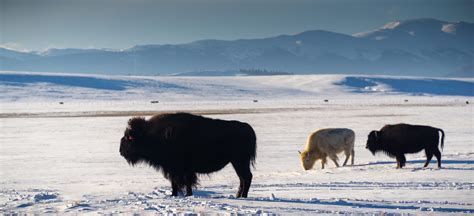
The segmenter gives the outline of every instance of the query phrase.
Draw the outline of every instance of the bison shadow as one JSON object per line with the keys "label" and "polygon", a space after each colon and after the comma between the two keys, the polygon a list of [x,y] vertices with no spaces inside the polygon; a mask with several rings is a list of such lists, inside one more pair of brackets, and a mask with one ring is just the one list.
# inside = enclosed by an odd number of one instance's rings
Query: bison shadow
{"label": "bison shadow", "polygon": [[297,199],[277,198],[273,199],[267,198],[251,198],[252,201],[271,202],[296,203],[322,205],[338,206],[356,208],[380,209],[401,210],[416,210],[424,212],[428,211],[430,212],[434,212],[457,213],[455,212],[464,213],[474,213],[474,209],[466,208],[437,207],[432,208],[430,207],[424,207],[413,205],[404,205],[388,203],[373,203],[361,202],[346,200],[331,200],[313,199],[309,200]]}
{"label": "bison shadow", "polygon": [[208,198],[219,198],[224,196],[222,195],[224,194],[213,191],[201,190],[194,190],[193,192],[193,196],[197,197]]}
{"label": "bison shadow", "polygon": [[[474,160],[442,160],[442,164],[444,165],[449,164],[468,164],[466,165],[474,164]],[[396,162],[394,161],[379,161],[375,162],[371,162],[364,164],[353,165],[355,166],[353,167],[361,167],[375,165],[379,165],[396,164]],[[443,167],[440,169],[451,170],[474,170],[474,167],[470,168],[463,168],[447,167]],[[410,160],[406,162],[409,164],[423,164],[427,161],[425,160]],[[436,160],[431,160],[430,163],[436,162]]]}

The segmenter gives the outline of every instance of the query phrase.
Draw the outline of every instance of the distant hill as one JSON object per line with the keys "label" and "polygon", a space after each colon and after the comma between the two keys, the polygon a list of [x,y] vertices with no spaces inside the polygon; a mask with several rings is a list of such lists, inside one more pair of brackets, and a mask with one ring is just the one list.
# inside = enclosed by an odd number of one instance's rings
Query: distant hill
{"label": "distant hill", "polygon": [[225,75],[237,75],[229,72],[238,71],[243,68],[257,68],[269,71],[281,71],[298,74],[371,74],[425,76],[453,76],[474,77],[474,24],[466,22],[447,22],[434,19],[414,19],[412,20],[394,21],[374,30],[348,35],[319,30],[308,31],[293,35],[283,35],[267,38],[226,41],[222,40],[203,40],[185,44],[169,45],[143,45],[124,50],[84,49],[53,49],[42,52],[23,53],[0,48],[0,69],[8,71],[27,71],[139,75],[168,75],[177,74],[200,75],[218,74]]}
{"label": "distant hill", "polygon": [[203,71],[187,72],[174,74],[172,75],[179,76],[263,76],[282,75],[292,75],[292,73],[283,72],[275,71],[270,71],[259,69],[239,69],[241,70],[223,71]]}
{"label": "distant hill", "polygon": [[0,102],[25,101],[68,101],[72,100],[95,101],[113,100],[118,101],[152,100],[169,101],[210,101],[243,100],[252,101],[256,99],[263,100],[283,100],[326,98],[339,98],[345,100],[363,97],[365,101],[368,95],[375,96],[430,96],[449,96],[474,97],[474,78],[438,78],[389,76],[341,75],[298,75],[229,77],[190,77],[120,76],[81,74],[2,72],[0,76],[0,88],[4,93],[0,98]]}

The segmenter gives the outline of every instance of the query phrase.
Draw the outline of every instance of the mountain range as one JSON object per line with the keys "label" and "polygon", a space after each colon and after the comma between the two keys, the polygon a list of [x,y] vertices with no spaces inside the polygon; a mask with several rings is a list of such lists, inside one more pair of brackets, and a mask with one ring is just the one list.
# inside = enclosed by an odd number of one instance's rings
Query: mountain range
{"label": "mountain range", "polygon": [[374,30],[349,35],[320,30],[307,31],[293,35],[281,35],[273,37],[258,39],[220,40],[201,40],[185,44],[163,45],[141,45],[123,50],[97,49],[51,49],[41,52],[21,52],[0,48],[0,71],[26,71],[105,74],[142,75],[210,74],[224,74],[235,75],[237,71],[253,69],[298,74],[374,74],[419,76],[474,77],[474,23],[464,22],[447,22],[429,18],[410,20],[394,21]]}

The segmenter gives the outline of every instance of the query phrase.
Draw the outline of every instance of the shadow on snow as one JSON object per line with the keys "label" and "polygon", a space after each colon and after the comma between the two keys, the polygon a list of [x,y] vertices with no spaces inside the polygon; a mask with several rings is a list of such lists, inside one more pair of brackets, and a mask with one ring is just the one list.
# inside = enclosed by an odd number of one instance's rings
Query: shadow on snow
{"label": "shadow on snow", "polygon": [[141,82],[137,81],[108,79],[96,77],[75,76],[55,75],[21,74],[0,74],[0,83],[2,84],[14,86],[24,86],[28,84],[45,83],[55,84],[57,85],[73,87],[79,87],[104,90],[122,91],[132,87],[140,87],[147,86],[155,88],[185,88],[180,86],[172,84],[162,82],[154,80],[142,80]]}
{"label": "shadow on snow", "polygon": [[310,200],[290,199],[285,199],[277,198],[273,199],[267,198],[254,198],[253,201],[276,202],[296,203],[311,204],[326,205],[339,206],[359,208],[383,209],[404,210],[415,210],[424,211],[443,212],[452,213],[457,212],[470,213],[474,213],[474,209],[462,208],[438,207],[424,207],[409,205],[390,204],[368,203],[355,202],[343,200],[326,200],[314,199]]}
{"label": "shadow on snow", "polygon": [[[354,167],[359,167],[375,165],[379,165],[396,164],[396,163],[395,159],[394,161],[383,161],[371,162],[364,164],[358,164],[352,166]],[[474,164],[474,160],[443,160],[442,158],[442,165],[451,164]],[[425,160],[407,160],[406,164],[423,164],[427,161]],[[474,170],[474,168],[463,168],[447,167],[443,167],[440,169],[453,170]],[[437,165],[437,162],[435,158],[430,161],[430,165],[434,165],[433,164]]]}
{"label": "shadow on snow", "polygon": [[424,94],[437,95],[467,96],[474,96],[474,82],[458,80],[446,80],[426,78],[427,79],[403,78],[394,78],[362,77],[353,77],[349,76],[342,81],[336,84],[350,87],[354,89],[353,92],[360,93],[364,93],[371,92],[371,88],[381,85],[381,84],[389,86],[391,92],[406,93],[416,95]]}

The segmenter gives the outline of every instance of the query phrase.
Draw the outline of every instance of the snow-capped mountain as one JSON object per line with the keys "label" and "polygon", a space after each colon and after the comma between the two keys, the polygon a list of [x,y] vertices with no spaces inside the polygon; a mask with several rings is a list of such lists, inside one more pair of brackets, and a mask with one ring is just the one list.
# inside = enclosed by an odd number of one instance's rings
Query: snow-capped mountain
{"label": "snow-capped mountain", "polygon": [[282,35],[268,38],[225,41],[227,40],[203,40],[185,44],[169,45],[142,45],[123,50],[83,49],[55,49],[40,53],[21,53],[13,56],[11,50],[0,49],[1,70],[91,73],[149,75],[165,75],[189,72],[210,71],[235,71],[241,69],[258,69],[303,74],[337,73],[436,76],[463,76],[472,77],[474,73],[474,24],[465,22],[448,22],[432,19],[413,19],[415,20],[394,21],[374,30],[348,35],[319,30],[308,31],[293,35]]}
{"label": "snow-capped mountain", "polygon": [[414,50],[422,48],[423,49],[444,49],[455,48],[464,51],[472,51],[474,47],[472,36],[474,36],[474,23],[460,22],[452,23],[439,21],[434,19],[418,19],[416,20],[411,20],[391,22],[382,27],[372,31],[354,34],[354,36],[379,41],[387,48],[406,47]]}

